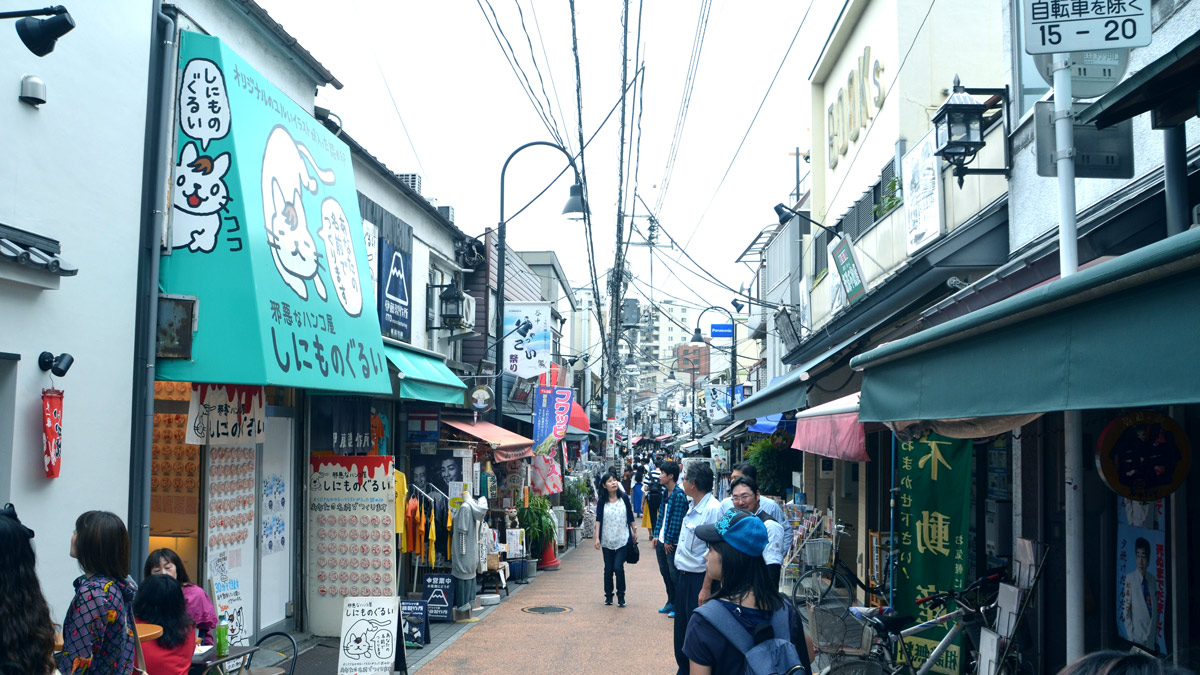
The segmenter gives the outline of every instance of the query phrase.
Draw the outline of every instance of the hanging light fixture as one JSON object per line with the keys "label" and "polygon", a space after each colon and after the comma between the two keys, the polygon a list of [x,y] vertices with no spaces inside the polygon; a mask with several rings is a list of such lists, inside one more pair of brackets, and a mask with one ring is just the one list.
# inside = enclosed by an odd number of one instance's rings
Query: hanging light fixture
{"label": "hanging light fixture", "polygon": [[[1008,145],[1007,89],[969,89],[963,86],[956,74],[950,96],[933,117],[936,145],[935,155],[944,159],[955,167],[954,171],[959,187],[963,186],[964,176],[970,173],[1009,176],[1010,152]],[[976,159],[977,154],[986,144],[984,137],[986,112],[998,105],[1004,118],[1005,169],[983,169],[966,167]],[[992,97],[988,103],[981,102],[971,94],[978,93]]]}

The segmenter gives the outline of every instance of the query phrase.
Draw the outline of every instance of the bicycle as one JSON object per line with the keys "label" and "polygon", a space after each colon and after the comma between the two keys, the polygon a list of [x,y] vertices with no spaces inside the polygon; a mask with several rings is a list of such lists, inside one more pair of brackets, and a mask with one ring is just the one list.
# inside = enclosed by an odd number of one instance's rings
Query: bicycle
{"label": "bicycle", "polygon": [[856,603],[857,596],[856,589],[861,589],[865,595],[886,596],[888,591],[886,584],[873,587],[860,580],[854,571],[838,558],[838,538],[847,535],[845,526],[840,523],[834,529],[833,534],[831,564],[818,566],[806,572],[798,578],[792,590],[792,602],[799,612],[803,625],[808,626],[811,607],[819,607],[824,609],[839,608],[845,613]]}
{"label": "bicycle", "polygon": [[[966,632],[973,646],[978,644],[979,629],[989,624],[988,614],[996,607],[994,592],[1004,574],[995,573],[978,579],[960,591],[937,592],[917,600],[917,605],[929,605],[937,610],[952,601],[958,605],[957,609],[921,623],[908,616],[885,615],[876,608],[855,613],[865,624],[867,631],[872,634],[869,649],[865,649],[862,656],[839,662],[822,671],[820,675],[861,675],[865,673],[927,675],[960,634]],[[956,621],[920,666],[914,665],[911,645],[903,639],[916,635],[936,626],[942,626]],[[986,603],[976,599],[986,587],[991,598]],[[891,655],[897,651],[905,657],[902,662],[895,661]],[[973,665],[968,663],[964,672],[973,672]],[[970,655],[974,650],[968,649],[965,653]]]}

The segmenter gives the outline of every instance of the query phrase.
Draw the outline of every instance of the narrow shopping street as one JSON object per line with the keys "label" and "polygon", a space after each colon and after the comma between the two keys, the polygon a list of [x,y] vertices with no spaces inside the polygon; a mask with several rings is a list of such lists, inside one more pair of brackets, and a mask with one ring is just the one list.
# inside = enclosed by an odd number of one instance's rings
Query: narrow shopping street
{"label": "narrow shopping street", "polygon": [[[603,557],[589,539],[562,558],[562,568],[557,571],[540,573],[526,587],[456,639],[418,671],[424,675],[471,673],[602,673],[623,672],[664,673],[673,671],[672,620],[657,612],[664,602],[663,584],[644,532],[639,533],[643,559],[636,565],[627,565],[627,607],[604,606],[602,586]],[[557,606],[568,608],[566,613],[542,614],[523,611],[530,607]]]}

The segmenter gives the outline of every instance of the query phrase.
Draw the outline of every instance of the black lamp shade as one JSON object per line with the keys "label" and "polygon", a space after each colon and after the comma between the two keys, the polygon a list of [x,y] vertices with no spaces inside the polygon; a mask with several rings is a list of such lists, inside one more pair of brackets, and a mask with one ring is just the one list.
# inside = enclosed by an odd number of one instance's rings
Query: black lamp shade
{"label": "black lamp shade", "polygon": [[702,335],[699,327],[696,327],[692,336],[689,342],[696,343],[704,343],[705,341]]}
{"label": "black lamp shade", "polygon": [[57,39],[69,32],[75,27],[75,23],[70,14],[65,12],[43,19],[28,17],[22,18],[16,22],[16,30],[20,39],[33,54],[40,57],[44,56],[53,51]]}
{"label": "black lamp shade", "polygon": [[936,155],[956,163],[968,161],[985,145],[983,138],[983,117],[986,107],[973,97],[966,93],[956,76],[954,89],[952,95],[939,109],[933,119],[936,130]]}
{"label": "black lamp shade", "polygon": [[456,283],[452,283],[444,290],[439,294],[440,314],[443,325],[450,326],[456,326],[461,325],[464,315],[464,306],[465,302],[463,294],[459,290]]}

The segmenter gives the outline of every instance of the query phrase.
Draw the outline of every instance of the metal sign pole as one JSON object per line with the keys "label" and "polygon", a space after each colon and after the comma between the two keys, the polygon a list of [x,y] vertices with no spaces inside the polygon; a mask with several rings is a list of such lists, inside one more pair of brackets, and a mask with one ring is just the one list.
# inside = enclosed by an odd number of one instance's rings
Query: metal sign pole
{"label": "metal sign pole", "polygon": [[[1083,488],[1084,468],[1080,411],[1065,411],[1064,417],[1065,460],[1064,467],[1065,494],[1066,564],[1066,659],[1069,664],[1084,655],[1084,529]],[[1078,262],[1072,98],[1072,80],[1069,53],[1056,53],[1053,57],[1054,111],[1053,116],[1056,144],[1055,159],[1059,192],[1060,246],[1060,276],[1064,278],[1078,271]]]}

